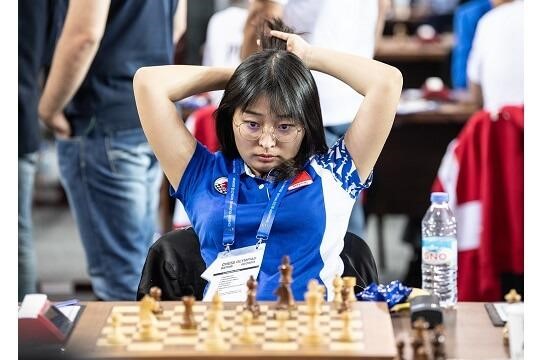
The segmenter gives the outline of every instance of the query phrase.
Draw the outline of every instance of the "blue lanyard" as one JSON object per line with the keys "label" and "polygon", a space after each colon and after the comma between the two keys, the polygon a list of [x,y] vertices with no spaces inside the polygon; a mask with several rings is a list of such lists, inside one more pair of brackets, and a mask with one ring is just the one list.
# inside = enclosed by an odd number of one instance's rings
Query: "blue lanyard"
{"label": "blue lanyard", "polygon": [[[223,237],[223,245],[226,251],[230,251],[230,249],[234,243],[236,218],[238,199],[240,176],[243,162],[236,159],[233,162],[233,172],[229,174],[226,199],[225,203],[223,223],[224,228]],[[256,235],[257,245],[267,240],[274,221],[278,206],[284,197],[292,179],[290,179],[282,182],[277,191],[274,192],[266,207],[262,220]]]}

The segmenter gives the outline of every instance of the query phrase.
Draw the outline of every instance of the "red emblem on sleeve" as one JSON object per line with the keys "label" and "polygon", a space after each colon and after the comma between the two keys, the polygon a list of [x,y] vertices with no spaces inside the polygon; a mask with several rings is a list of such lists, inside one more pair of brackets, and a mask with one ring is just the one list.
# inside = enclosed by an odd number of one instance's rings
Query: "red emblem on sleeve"
{"label": "red emblem on sleeve", "polygon": [[288,190],[292,190],[305,186],[309,185],[313,183],[313,181],[310,175],[304,170],[296,176],[293,180],[291,184],[288,188]]}

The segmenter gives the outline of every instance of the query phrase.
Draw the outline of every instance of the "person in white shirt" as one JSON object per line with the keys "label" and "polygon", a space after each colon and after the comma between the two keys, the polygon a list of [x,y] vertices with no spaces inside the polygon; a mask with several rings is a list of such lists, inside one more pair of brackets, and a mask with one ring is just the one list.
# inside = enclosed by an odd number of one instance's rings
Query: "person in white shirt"
{"label": "person in white shirt", "polygon": [[[247,19],[244,31],[244,40],[240,57],[245,58],[257,50],[256,33],[261,19],[278,17],[283,19],[284,23],[290,26],[308,42],[314,45],[355,54],[368,58],[373,58],[377,39],[381,36],[387,9],[390,3],[386,0],[339,0],[251,0]],[[312,72],[316,82],[319,94],[327,145],[331,146],[344,134],[354,117],[363,97],[341,81],[319,72]],[[353,210],[348,230],[362,237],[364,225],[364,216],[361,204],[357,204]]]}
{"label": "person in white shirt", "polygon": [[[231,1],[231,5],[225,9],[217,12],[211,16],[208,24],[203,56],[202,65],[207,66],[213,66],[236,67],[240,62],[240,50],[243,39],[243,30],[247,15],[247,0],[237,0]],[[211,100],[213,105],[218,106],[224,91],[214,91],[210,93]]]}
{"label": "person in white shirt", "polygon": [[524,101],[524,33],[523,29],[524,25],[523,2],[519,0],[492,0],[494,8],[484,15],[479,22],[475,35],[471,52],[468,60],[467,73],[469,82],[468,87],[474,102],[480,107],[494,114],[498,112],[501,107],[507,105],[521,105]]}

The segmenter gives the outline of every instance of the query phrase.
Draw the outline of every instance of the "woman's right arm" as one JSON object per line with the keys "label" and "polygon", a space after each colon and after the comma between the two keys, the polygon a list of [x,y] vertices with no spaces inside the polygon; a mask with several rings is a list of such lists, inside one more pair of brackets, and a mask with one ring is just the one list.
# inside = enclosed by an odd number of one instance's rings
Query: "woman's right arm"
{"label": "woman's right arm", "polygon": [[184,124],[178,113],[174,102],[178,101],[190,96],[208,91],[223,89],[234,71],[232,68],[223,68],[181,65],[170,65],[166,66],[144,67],[138,70],[134,77],[134,92],[137,107],[143,130],[163,170],[171,185],[176,189],[185,170],[196,148],[196,141]]}

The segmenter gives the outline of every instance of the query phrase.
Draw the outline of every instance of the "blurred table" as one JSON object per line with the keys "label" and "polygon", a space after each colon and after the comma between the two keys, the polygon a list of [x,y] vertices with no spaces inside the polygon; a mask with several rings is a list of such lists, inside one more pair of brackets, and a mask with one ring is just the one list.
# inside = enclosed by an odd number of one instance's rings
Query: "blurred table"
{"label": "blurred table", "polygon": [[435,40],[428,42],[422,41],[416,36],[384,36],[378,41],[375,52],[375,58],[384,62],[407,61],[414,61],[418,62],[427,61],[444,61],[450,53],[452,49],[454,40],[452,34],[442,34]]}
{"label": "blurred table", "polygon": [[388,214],[404,214],[417,222],[422,218],[430,203],[429,199],[432,185],[435,179],[440,163],[448,145],[458,134],[463,126],[474,112],[475,108],[468,104],[459,102],[436,103],[432,109],[427,111],[420,111],[397,114],[392,129],[374,169],[374,179],[372,185],[366,192],[366,200],[365,204],[366,214],[372,214],[377,216],[377,233],[379,252],[377,264],[380,269],[384,270],[386,265],[384,246],[383,227],[384,216]]}
{"label": "blurred table", "polygon": [[445,84],[450,84],[450,58],[454,40],[452,33],[440,34],[437,40],[428,42],[422,41],[416,36],[383,36],[378,42],[376,48],[374,57],[375,59],[396,67],[401,70],[404,78],[404,88],[421,87],[426,78],[434,76],[439,77],[443,80]]}

